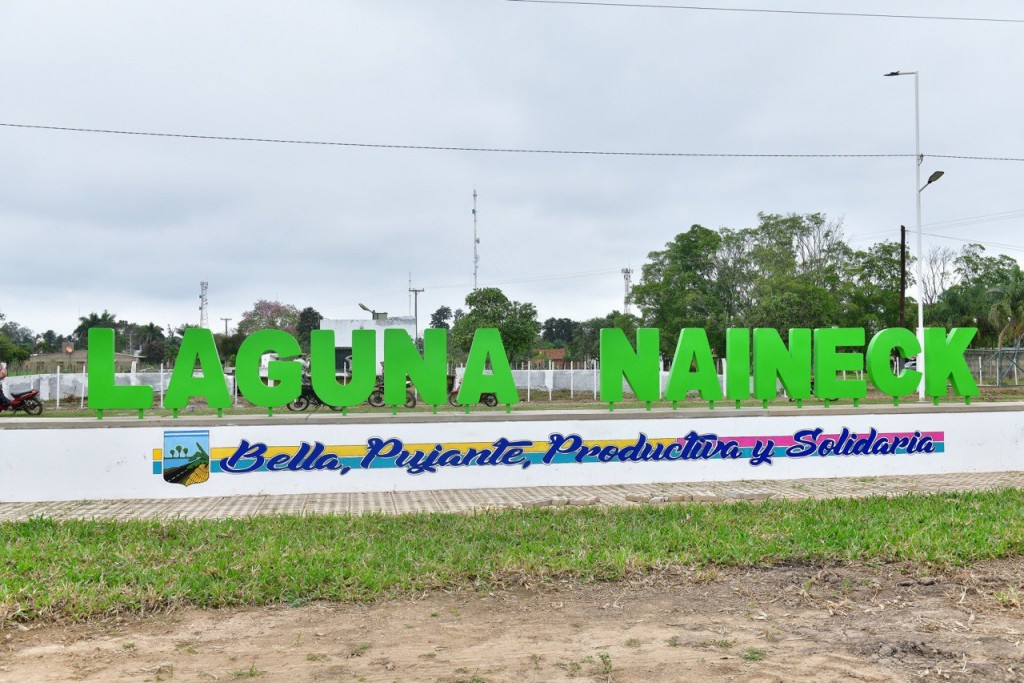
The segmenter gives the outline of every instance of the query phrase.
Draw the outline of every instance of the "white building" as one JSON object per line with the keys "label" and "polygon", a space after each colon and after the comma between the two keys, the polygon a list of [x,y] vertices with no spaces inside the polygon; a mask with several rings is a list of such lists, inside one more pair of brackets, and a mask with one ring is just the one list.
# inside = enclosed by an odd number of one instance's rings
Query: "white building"
{"label": "white building", "polygon": [[376,357],[378,373],[384,357],[384,330],[391,328],[405,329],[411,338],[416,334],[416,319],[411,316],[387,317],[387,313],[378,313],[374,318],[352,319],[321,319],[320,329],[329,329],[335,331],[336,359],[336,368],[339,373],[347,370],[349,360],[352,354],[352,333],[356,330],[372,329],[376,331]]}

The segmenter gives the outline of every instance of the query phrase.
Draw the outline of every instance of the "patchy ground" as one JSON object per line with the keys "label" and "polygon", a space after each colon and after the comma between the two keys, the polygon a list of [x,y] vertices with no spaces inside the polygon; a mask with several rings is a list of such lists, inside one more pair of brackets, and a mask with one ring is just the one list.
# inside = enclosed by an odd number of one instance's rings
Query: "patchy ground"
{"label": "patchy ground", "polygon": [[1018,558],[984,563],[945,574],[908,566],[796,566],[749,570],[709,569],[665,572],[625,582],[594,584],[521,585],[491,592],[420,595],[367,606],[329,604],[213,611],[185,610],[126,621],[67,626],[9,627],[0,637],[0,681],[70,680],[229,680],[255,678],[268,681],[516,681],[724,681],[923,680],[984,681],[1024,680],[1024,562]]}

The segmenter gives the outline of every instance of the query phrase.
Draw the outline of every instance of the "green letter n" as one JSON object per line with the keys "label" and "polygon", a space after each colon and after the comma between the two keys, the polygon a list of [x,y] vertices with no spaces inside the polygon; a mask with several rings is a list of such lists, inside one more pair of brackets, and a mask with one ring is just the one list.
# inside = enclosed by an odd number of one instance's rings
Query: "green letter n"
{"label": "green letter n", "polygon": [[639,328],[636,333],[637,342],[635,351],[622,330],[618,328],[605,328],[600,330],[600,392],[602,401],[608,403],[621,402],[623,397],[622,379],[626,379],[639,401],[658,401],[660,391],[659,382],[659,330],[655,328]]}

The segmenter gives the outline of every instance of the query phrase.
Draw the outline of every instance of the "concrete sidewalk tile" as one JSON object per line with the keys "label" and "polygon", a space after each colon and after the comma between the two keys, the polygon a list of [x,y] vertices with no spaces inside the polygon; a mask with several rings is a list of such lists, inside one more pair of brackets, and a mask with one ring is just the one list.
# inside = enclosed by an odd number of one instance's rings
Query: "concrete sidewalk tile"
{"label": "concrete sidewalk tile", "polygon": [[350,512],[353,514],[381,513],[386,514],[396,514],[395,504],[391,496],[390,492],[361,492],[351,494],[350,503]]}
{"label": "concrete sidewalk tile", "polygon": [[305,502],[305,494],[298,494],[294,495],[282,495],[268,496],[261,510],[261,514],[284,515],[301,515],[303,511]]}
{"label": "concrete sidewalk tile", "polygon": [[346,514],[350,513],[350,499],[352,494],[344,493],[336,493],[334,494],[311,494],[306,497],[303,513],[307,515],[323,515]]}
{"label": "concrete sidewalk tile", "polygon": [[336,493],[201,498],[49,502],[37,503],[0,503],[0,522],[20,522],[39,516],[59,520],[76,519],[156,520],[235,519],[259,515],[298,514],[397,514],[417,512],[466,512],[514,507],[581,505],[641,505],[673,503],[734,501],[738,500],[791,499],[882,496],[891,497],[913,492],[932,493],[1024,487],[1024,471],[981,473],[757,481],[611,485],[571,487],[566,486],[438,490],[431,491]]}
{"label": "concrete sidewalk tile", "polygon": [[393,506],[398,514],[404,514],[420,512],[436,512],[436,500],[430,491],[396,491],[390,493]]}

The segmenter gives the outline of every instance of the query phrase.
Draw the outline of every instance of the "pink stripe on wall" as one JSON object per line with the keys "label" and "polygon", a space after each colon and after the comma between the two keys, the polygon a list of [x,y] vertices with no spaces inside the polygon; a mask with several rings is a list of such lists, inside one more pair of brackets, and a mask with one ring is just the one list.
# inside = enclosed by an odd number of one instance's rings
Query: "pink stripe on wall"
{"label": "pink stripe on wall", "polygon": [[[758,442],[764,443],[769,440],[773,440],[776,446],[787,446],[796,444],[793,435],[779,436],[749,436],[735,437],[719,435],[719,441],[735,441],[739,447],[752,447]],[[891,439],[896,437],[909,438],[914,436],[914,432],[901,432],[887,433],[879,432],[878,437]],[[921,432],[921,437],[929,437],[935,442],[944,441],[944,432]],[[816,440],[816,444],[826,439],[838,439],[839,434],[822,434]],[[858,437],[863,436],[867,432],[856,432]],[[683,443],[684,438],[678,438],[676,442]]]}

